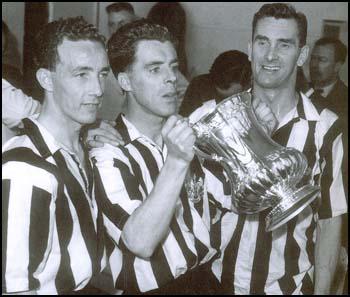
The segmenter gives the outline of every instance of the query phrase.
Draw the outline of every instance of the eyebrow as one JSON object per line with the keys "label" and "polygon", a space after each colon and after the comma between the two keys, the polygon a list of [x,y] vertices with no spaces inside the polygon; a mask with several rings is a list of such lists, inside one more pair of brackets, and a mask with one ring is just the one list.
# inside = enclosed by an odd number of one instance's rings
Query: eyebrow
{"label": "eyebrow", "polygon": [[[295,44],[295,40],[293,39],[285,38],[281,38],[276,40],[279,42],[287,43],[291,44]],[[269,41],[270,39],[266,36],[261,35],[257,35],[254,40],[264,40]]]}
{"label": "eyebrow", "polygon": [[[95,70],[91,67],[84,66],[82,67],[78,67],[74,69],[73,68],[73,72],[86,71],[93,71]],[[108,66],[103,68],[99,71],[101,72],[108,71],[110,71],[110,67]]]}
{"label": "eyebrow", "polygon": [[[151,62],[146,64],[145,67],[157,66],[160,65],[164,64],[164,62],[160,61],[153,61]],[[170,64],[178,63],[178,60],[176,59],[172,59],[174,60],[170,61]]]}

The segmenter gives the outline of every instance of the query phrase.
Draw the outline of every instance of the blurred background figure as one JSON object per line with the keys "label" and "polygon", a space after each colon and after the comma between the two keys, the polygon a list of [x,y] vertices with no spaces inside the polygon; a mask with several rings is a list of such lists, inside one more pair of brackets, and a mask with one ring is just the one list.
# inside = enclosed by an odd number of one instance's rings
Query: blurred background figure
{"label": "blurred background figure", "polygon": [[[23,88],[23,77],[18,62],[20,62],[18,50],[16,44],[16,39],[10,31],[6,23],[2,20],[2,77],[12,84],[15,88]],[[16,63],[16,58],[17,60],[17,66]]]}
{"label": "blurred background figure", "polygon": [[106,7],[106,11],[108,15],[108,24],[109,32],[110,36],[115,32],[122,26],[137,19],[138,18],[135,14],[134,7],[128,2],[116,2]]}
{"label": "blurred background figure", "polygon": [[208,74],[199,75],[191,81],[186,91],[184,101],[180,109],[180,115],[187,116],[206,101],[213,99],[215,99],[217,103],[231,95],[238,93],[249,88],[251,84],[251,66],[248,57],[245,53],[235,50],[231,50],[222,53],[215,59]]}
{"label": "blurred background figure", "polygon": [[158,2],[151,8],[147,16],[147,19],[151,20],[160,25],[167,27],[170,32],[175,36],[178,42],[177,49],[178,58],[179,64],[179,70],[184,76],[188,78],[188,70],[186,50],[185,44],[186,28],[186,14],[184,9],[179,2]]}
{"label": "blurred background figure", "polygon": [[339,72],[346,59],[347,53],[347,48],[340,40],[328,37],[324,37],[316,41],[311,54],[310,65],[310,77],[312,86],[315,91],[310,97],[316,102],[324,104],[341,118],[347,118],[348,104],[348,87],[339,79]]}

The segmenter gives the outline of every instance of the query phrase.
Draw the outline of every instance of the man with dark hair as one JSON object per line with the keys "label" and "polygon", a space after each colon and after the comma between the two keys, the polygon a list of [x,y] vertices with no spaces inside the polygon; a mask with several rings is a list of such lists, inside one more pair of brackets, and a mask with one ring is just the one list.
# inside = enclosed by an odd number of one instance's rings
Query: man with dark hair
{"label": "man with dark hair", "polygon": [[317,108],[303,93],[296,91],[296,83],[297,69],[307,60],[308,48],[305,44],[307,28],[307,22],[304,15],[296,12],[291,5],[279,3],[263,5],[254,17],[252,40],[249,44],[249,57],[252,64],[253,84],[252,93],[254,102],[258,98],[270,106],[278,121],[278,126],[271,136],[273,140],[284,146],[296,148],[303,152],[307,158],[311,171],[310,182],[321,186],[321,194],[314,203],[305,207],[300,213],[288,222],[272,232],[265,232],[265,219],[271,208],[254,215],[237,215],[227,212],[222,219],[221,240],[223,252],[221,257],[213,263],[212,269],[225,289],[225,293],[238,294],[278,294],[282,295],[301,294],[329,294],[339,254],[340,242],[341,215],[347,212],[347,201],[341,171],[343,155],[342,135],[338,118],[334,113],[325,108]]}
{"label": "man with dark hair", "polygon": [[[175,115],[177,107],[177,94],[176,89],[178,66],[173,37],[166,28],[144,20],[139,20],[121,27],[108,41],[108,55],[113,72],[127,96],[127,104],[125,113],[118,116],[115,126],[125,140],[125,146],[113,147],[107,144],[102,148],[96,148],[91,151],[91,156],[96,167],[95,178],[105,216],[106,229],[112,241],[110,257],[110,266],[117,289],[125,290],[125,294],[142,292],[171,294],[192,293],[209,293],[219,286],[214,276],[208,277],[199,265],[205,264],[217,254],[217,250],[211,243],[209,234],[211,215],[208,199],[210,189],[204,188],[204,172],[197,159],[192,161],[194,155],[193,148],[195,137],[187,120]],[[190,167],[192,174],[187,173]]]}
{"label": "man with dark hair", "polygon": [[44,26],[37,36],[36,45],[37,78],[45,93],[45,98],[40,114],[23,120],[24,124],[23,135],[14,137],[3,146],[2,164],[2,185],[3,251],[2,272],[3,278],[2,293],[37,294],[67,294],[79,291],[86,287],[94,274],[100,273],[106,262],[103,233],[103,218],[95,199],[92,169],[87,153],[84,149],[79,137],[81,126],[95,122],[98,107],[102,99],[105,78],[109,70],[104,37],[81,17],[57,20]]}
{"label": "man with dark hair", "polygon": [[231,50],[222,53],[215,59],[208,74],[199,75],[191,81],[186,91],[184,100],[179,113],[184,116],[188,116],[205,102],[214,98],[217,103],[230,96],[249,88],[251,77],[251,66],[248,57],[245,53],[235,50]]}
{"label": "man with dark hair", "polygon": [[106,7],[106,11],[108,15],[108,22],[109,34],[111,35],[115,32],[122,26],[132,21],[137,19],[133,6],[128,2],[118,2],[111,4]]}
{"label": "man with dark hair", "polygon": [[316,104],[323,104],[329,109],[335,112],[346,124],[348,115],[348,87],[339,79],[339,72],[346,59],[347,53],[347,48],[340,40],[328,37],[324,37],[316,41],[311,54],[310,65],[310,76],[312,85],[315,92],[310,96]]}

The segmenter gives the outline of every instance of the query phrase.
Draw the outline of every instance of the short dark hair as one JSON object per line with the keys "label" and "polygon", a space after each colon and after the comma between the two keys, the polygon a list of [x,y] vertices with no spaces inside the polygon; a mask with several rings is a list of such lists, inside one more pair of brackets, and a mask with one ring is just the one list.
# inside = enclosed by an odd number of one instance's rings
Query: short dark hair
{"label": "short dark hair", "polygon": [[251,77],[251,66],[248,57],[245,53],[235,50],[231,50],[222,53],[215,59],[213,63],[209,72],[211,78],[215,85],[216,86],[223,89],[227,89],[231,83],[235,82],[239,83],[244,87],[249,85]]}
{"label": "short dark hair", "polygon": [[335,60],[337,62],[339,62],[344,63],[346,59],[347,55],[347,48],[345,44],[343,43],[338,39],[330,37],[325,37],[318,39],[315,43],[314,47],[319,46],[325,45],[329,45],[329,44],[334,46]]}
{"label": "short dark hair", "polygon": [[292,5],[283,3],[274,3],[272,4],[264,4],[260,9],[254,16],[253,21],[253,28],[252,37],[254,38],[255,29],[259,20],[268,17],[273,17],[277,19],[292,19],[296,20],[298,27],[300,47],[302,47],[306,44],[307,32],[307,20],[304,14],[300,12],[296,12],[295,8]]}
{"label": "short dark hair", "polygon": [[35,38],[36,51],[35,52],[35,62],[38,68],[44,68],[54,70],[59,59],[58,51],[58,47],[63,41],[66,38],[71,41],[88,40],[99,42],[105,47],[105,37],[99,33],[97,29],[93,25],[86,22],[83,17],[68,18],[65,19],[61,18],[46,25],[38,32]]}
{"label": "short dark hair", "polygon": [[113,12],[117,12],[125,10],[135,15],[134,8],[129,2],[117,2],[112,4],[111,4],[106,7],[106,12],[109,13]]}
{"label": "short dark hair", "polygon": [[123,72],[134,62],[137,45],[141,40],[157,40],[162,42],[169,41],[173,43],[176,49],[176,40],[166,27],[154,23],[145,19],[140,19],[130,23],[129,23],[119,28],[111,37],[108,41],[107,48],[109,61],[113,72],[115,76],[120,72]]}

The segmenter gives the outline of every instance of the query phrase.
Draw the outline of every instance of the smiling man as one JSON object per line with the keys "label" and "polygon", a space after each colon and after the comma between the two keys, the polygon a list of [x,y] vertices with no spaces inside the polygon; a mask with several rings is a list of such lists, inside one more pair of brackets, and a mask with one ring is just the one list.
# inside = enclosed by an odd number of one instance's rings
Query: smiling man
{"label": "smiling man", "polygon": [[224,251],[221,257],[213,263],[213,270],[224,287],[226,293],[243,294],[329,294],[339,253],[340,241],[341,215],[347,212],[347,203],[341,171],[342,160],[344,154],[339,120],[335,114],[324,108],[317,109],[305,95],[296,91],[296,79],[297,69],[307,60],[308,48],[306,44],[307,24],[306,17],[287,3],[264,4],[254,17],[252,39],[249,45],[249,56],[252,64],[253,82],[253,100],[260,99],[269,105],[278,120],[278,126],[272,135],[272,139],[284,146],[293,147],[303,152],[307,158],[311,172],[310,181],[321,186],[321,196],[316,203],[308,206],[290,221],[272,232],[265,232],[265,218],[271,209],[252,215],[237,215],[228,212],[223,219],[222,240]]}
{"label": "smiling man", "polygon": [[46,94],[40,115],[24,119],[24,134],[13,138],[3,145],[2,168],[2,215],[3,257],[2,265],[3,293],[12,294],[68,294],[79,291],[85,288],[94,274],[98,274],[105,265],[105,255],[102,216],[95,199],[91,164],[80,140],[80,130],[83,125],[95,122],[98,107],[102,99],[105,78],[110,69],[104,43],[105,39],[96,29],[82,18],[59,19],[43,27],[36,37],[36,48],[37,78]]}

